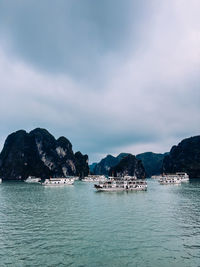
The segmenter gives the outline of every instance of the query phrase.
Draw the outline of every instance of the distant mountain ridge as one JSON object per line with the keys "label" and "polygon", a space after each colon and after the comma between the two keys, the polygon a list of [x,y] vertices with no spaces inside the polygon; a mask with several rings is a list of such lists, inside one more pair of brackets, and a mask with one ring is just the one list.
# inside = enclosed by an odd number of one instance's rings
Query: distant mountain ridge
{"label": "distant mountain ridge", "polygon": [[[72,145],[68,139],[62,136],[56,139],[45,129],[37,128],[28,133],[23,130],[16,131],[8,136],[6,140],[2,151],[0,154],[0,177],[4,179],[11,179],[22,180],[26,179],[29,175],[34,176],[39,176],[43,178],[47,178],[51,176],[60,176],[77,175],[81,177],[87,176],[89,172],[88,159],[88,155],[83,155],[79,152],[74,153],[72,149]],[[121,153],[116,157],[108,155],[99,162],[90,165],[90,172],[97,174],[101,174],[108,175],[112,173],[125,175],[125,173],[131,175],[136,172],[141,177],[157,174],[164,172],[170,173],[175,172],[186,172],[193,178],[200,178],[200,136],[194,136],[183,140],[176,146],[172,147],[169,153],[160,154],[151,152],[147,152],[136,155],[136,157],[129,153]]]}
{"label": "distant mountain ridge", "polygon": [[173,146],[170,151],[169,155],[165,156],[163,163],[162,171],[166,173],[182,172],[186,172],[189,174],[190,178],[200,178],[200,136],[195,136],[193,137],[187,138],[181,141],[177,146]]}
{"label": "distant mountain ridge", "polygon": [[37,128],[29,133],[23,130],[20,130],[9,135],[6,140],[2,151],[0,154],[0,176],[4,179],[11,179],[22,180],[26,179],[29,175],[34,176],[38,176],[43,178],[47,178],[51,176],[57,176],[65,177],[69,175],[76,175],[81,176],[88,175],[89,170],[88,163],[88,155],[82,155],[80,152],[74,153],[72,149],[72,145],[68,139],[62,136],[56,140],[46,129]]}
{"label": "distant mountain ridge", "polygon": [[[158,174],[162,173],[187,172],[191,178],[200,178],[200,135],[184,139],[177,145],[173,146],[170,151],[162,154],[160,153],[147,152],[136,155],[137,159],[142,161],[147,177]],[[117,166],[122,158],[132,154],[126,153],[121,153],[118,157],[114,157],[110,155],[103,159],[98,163],[96,165],[94,169],[99,174],[111,174],[112,171],[117,172],[123,172],[123,168],[119,171],[121,167]],[[120,155],[123,155],[121,159]]]}
{"label": "distant mountain ridge", "polygon": [[130,154],[128,153],[120,153],[117,157],[111,156],[113,155],[108,155],[104,158],[98,163],[96,163],[94,167],[90,165],[90,171],[95,174],[98,175],[108,175],[109,173],[110,168],[116,165],[120,162],[122,158],[123,158]]}
{"label": "distant mountain ridge", "polygon": [[141,160],[138,160],[134,155],[128,154],[127,156],[123,157],[119,163],[115,166],[110,168],[109,173],[110,176],[121,177],[128,175],[129,176],[135,176],[139,179],[144,179],[146,176],[144,167]]}
{"label": "distant mountain ridge", "polygon": [[95,162],[90,165],[89,166],[90,173],[94,173],[94,169],[95,167],[98,163]]}
{"label": "distant mountain ridge", "polygon": [[[161,154],[150,152],[147,152],[136,155],[137,159],[142,161],[145,171],[147,177],[151,177],[153,175],[160,174],[162,170],[163,159],[167,153]],[[95,163],[94,165],[90,165],[90,171],[95,174],[101,174],[108,175],[111,168],[115,166],[125,157],[132,154],[128,153],[120,153],[117,157],[111,156],[113,155],[108,155],[99,162],[100,163]]]}
{"label": "distant mountain ridge", "polygon": [[143,153],[136,155],[136,158],[141,160],[144,166],[147,177],[151,177],[153,175],[157,175],[161,173],[162,173],[162,167],[164,158],[168,153],[161,154],[161,153],[146,152],[144,153]]}
{"label": "distant mountain ridge", "polygon": [[[131,175],[131,176],[135,175],[139,178],[145,178],[146,174],[145,175],[145,170],[141,161],[134,156],[129,153],[120,153],[117,157],[111,156],[113,155],[108,155],[104,158],[98,163],[95,163],[95,165],[93,169],[93,173],[97,175],[100,175],[105,174],[103,175],[118,176]],[[91,167],[90,165],[90,171],[92,166]]]}

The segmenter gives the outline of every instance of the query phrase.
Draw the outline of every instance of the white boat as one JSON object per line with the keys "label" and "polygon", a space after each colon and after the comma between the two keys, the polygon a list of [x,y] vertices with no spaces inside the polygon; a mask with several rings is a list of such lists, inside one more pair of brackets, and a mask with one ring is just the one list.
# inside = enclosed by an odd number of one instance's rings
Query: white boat
{"label": "white boat", "polygon": [[162,178],[162,175],[155,175],[151,176],[151,179],[158,179]]}
{"label": "white boat", "polygon": [[47,186],[53,186],[68,185],[73,185],[74,183],[74,179],[72,178],[52,178],[48,179],[44,179],[46,180],[42,183],[42,185]]}
{"label": "white boat", "polygon": [[25,181],[25,182],[30,183],[39,183],[41,180],[41,178],[38,178],[34,176],[29,176]]}
{"label": "white boat", "polygon": [[67,176],[64,178],[69,179],[73,179],[75,181],[79,180],[79,176]]}
{"label": "white boat", "polygon": [[162,176],[161,176],[159,180],[160,184],[180,184],[181,182],[185,182],[189,181],[189,177],[187,173],[182,172],[178,172],[174,174],[165,174]]}
{"label": "white boat", "polygon": [[128,180],[137,180],[137,177],[135,176],[129,176],[127,175],[123,177],[123,179]]}
{"label": "white boat", "polygon": [[96,183],[94,186],[95,187],[97,191],[105,191],[109,192],[116,191],[146,191],[147,189],[147,184],[145,180],[139,179],[134,179],[136,178],[130,179],[132,178],[127,179],[121,178],[122,179],[116,178],[111,178],[111,179],[105,182],[99,182],[98,186]]}
{"label": "white boat", "polygon": [[177,177],[172,175],[167,175],[169,176],[165,176],[161,178],[160,179],[159,181],[161,185],[177,184],[179,184],[181,183],[181,179]]}
{"label": "white boat", "polygon": [[92,177],[86,176],[88,177],[84,177],[81,181],[86,182],[94,182],[94,179]]}
{"label": "white boat", "polygon": [[0,178],[0,185],[2,182],[2,178]]}
{"label": "white boat", "polygon": [[100,182],[107,181],[107,178],[103,175],[88,175],[88,176],[83,178],[82,181],[85,182],[99,182],[102,181]]}

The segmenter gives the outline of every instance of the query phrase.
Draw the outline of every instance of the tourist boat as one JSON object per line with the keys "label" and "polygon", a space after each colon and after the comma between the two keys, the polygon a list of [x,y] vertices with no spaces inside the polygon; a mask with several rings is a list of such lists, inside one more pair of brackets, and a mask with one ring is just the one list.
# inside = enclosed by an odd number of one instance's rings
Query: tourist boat
{"label": "tourist boat", "polygon": [[124,178],[122,179],[127,180],[137,180],[137,177],[135,176],[129,176],[127,175],[122,177]]}
{"label": "tourist boat", "polygon": [[102,182],[107,181],[107,178],[103,175],[88,175],[88,176],[83,178],[82,181],[85,182]]}
{"label": "tourist boat", "polygon": [[162,185],[175,184],[179,184],[181,183],[181,179],[176,176],[170,175],[166,176],[165,176],[161,178],[160,177],[159,183]]}
{"label": "tourist boat", "polygon": [[162,175],[155,175],[151,176],[151,179],[158,179],[162,178]]}
{"label": "tourist boat", "polygon": [[42,183],[42,185],[47,186],[53,186],[68,185],[73,185],[74,183],[74,179],[72,178],[52,178],[48,179],[44,179],[46,180]]}
{"label": "tourist boat", "polygon": [[121,178],[114,177],[116,178],[110,178],[108,181],[104,182],[99,182],[98,186],[96,183],[94,186],[95,187],[97,191],[105,191],[109,192],[116,191],[146,191],[147,189],[147,184],[145,180],[132,178],[129,178],[127,179],[123,177]]}
{"label": "tourist boat", "polygon": [[94,182],[94,179],[91,177],[85,177],[80,181],[87,182]]}
{"label": "tourist boat", "polygon": [[30,183],[40,183],[41,179],[42,178],[38,178],[34,176],[29,176],[25,181],[25,182]]}
{"label": "tourist boat", "polygon": [[187,173],[182,172],[178,172],[174,174],[165,174],[162,176],[161,176],[159,180],[160,184],[180,184],[181,182],[185,182],[189,181],[189,177]]}
{"label": "tourist boat", "polygon": [[69,179],[73,179],[75,181],[79,180],[79,176],[67,176],[64,178]]}

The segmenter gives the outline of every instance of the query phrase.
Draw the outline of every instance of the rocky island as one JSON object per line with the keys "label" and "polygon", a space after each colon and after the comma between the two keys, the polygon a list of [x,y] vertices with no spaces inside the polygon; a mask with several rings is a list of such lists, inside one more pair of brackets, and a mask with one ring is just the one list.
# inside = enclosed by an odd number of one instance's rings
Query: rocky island
{"label": "rocky island", "polygon": [[165,156],[163,163],[162,171],[166,173],[183,172],[187,172],[191,179],[192,178],[200,178],[200,136],[195,136],[182,140],[177,146],[173,146],[170,151],[169,155]]}
{"label": "rocky island", "polygon": [[116,177],[120,176],[124,176],[128,175],[133,176],[135,175],[137,178],[142,179],[146,177],[146,175],[144,167],[141,160],[139,160],[133,155],[129,154],[121,160],[117,165],[111,168],[110,167],[109,174],[110,176],[114,176]]}
{"label": "rocky island", "polygon": [[88,156],[78,152],[74,153],[72,149],[72,145],[67,138],[63,137],[56,139],[45,129],[37,128],[29,133],[23,130],[16,131],[8,136],[6,140],[2,151],[0,154],[0,177],[6,180],[12,179],[19,180],[23,180],[30,176],[38,176],[42,178],[46,178],[51,176],[64,177],[74,175],[76,175],[80,177],[88,175],[89,171],[88,162]]}
{"label": "rocky island", "polygon": [[[146,175],[146,177],[151,177],[151,176],[156,174],[160,174],[162,170],[163,160],[164,158],[168,153],[161,154],[157,153],[150,152],[146,152],[141,154],[136,155],[136,159],[141,160],[144,167]],[[129,153],[120,153],[117,157],[111,156],[113,155],[108,155],[104,158],[98,163],[94,163],[90,165],[90,171],[95,174],[98,175],[108,175],[111,168],[116,166],[116,165],[120,163],[121,160],[129,155],[132,155]]]}
{"label": "rocky island", "polygon": [[104,158],[98,163],[97,163],[90,165],[90,171],[96,175],[108,175],[109,173],[110,168],[116,166],[122,159],[128,155],[130,155],[127,153],[120,153],[119,155],[115,157],[111,155],[108,155]]}

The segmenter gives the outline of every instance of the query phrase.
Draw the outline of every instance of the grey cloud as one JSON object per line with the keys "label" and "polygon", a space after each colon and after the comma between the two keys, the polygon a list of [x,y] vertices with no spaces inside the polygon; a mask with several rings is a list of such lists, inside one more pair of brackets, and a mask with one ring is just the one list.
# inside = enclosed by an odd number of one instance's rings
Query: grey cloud
{"label": "grey cloud", "polygon": [[[159,152],[169,151],[170,147],[181,139],[199,133],[200,114],[199,109],[200,92],[199,87],[200,43],[198,37],[199,10],[197,1],[193,0],[182,5],[179,0],[159,1],[148,1],[149,5],[144,5],[145,1],[88,1],[43,1],[36,5],[34,1],[0,1],[0,37],[2,42],[0,48],[0,67],[1,75],[0,94],[0,115],[0,142],[11,132],[21,128],[28,131],[39,126],[47,129],[57,137],[64,135],[71,140],[75,149],[89,154],[91,161],[107,153],[119,154],[122,150],[136,154],[148,150]],[[83,76],[88,76],[82,83]]]}
{"label": "grey cloud", "polygon": [[67,73],[74,76],[78,79],[83,79],[90,80],[100,72],[104,70],[102,59],[107,53],[118,53],[127,43],[130,30],[135,26],[135,34],[137,34],[138,21],[144,14],[144,1],[118,0],[103,0],[99,1],[87,0],[60,0],[56,1],[50,0],[37,1],[31,0],[12,1],[8,0],[3,0],[0,4],[0,20],[1,38],[7,40],[4,46],[18,56],[26,60],[29,64],[33,64],[36,68],[40,68],[44,71]]}

